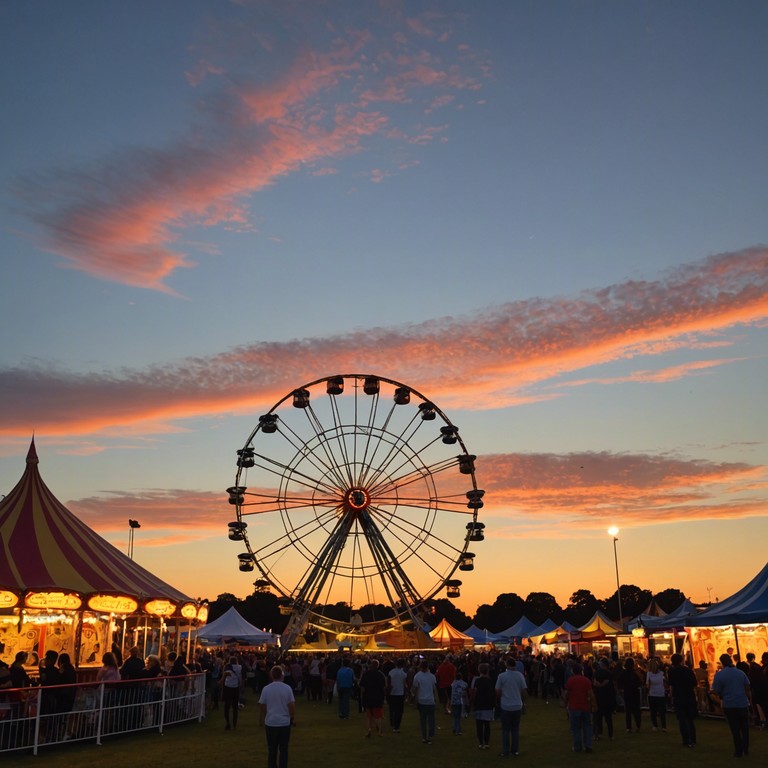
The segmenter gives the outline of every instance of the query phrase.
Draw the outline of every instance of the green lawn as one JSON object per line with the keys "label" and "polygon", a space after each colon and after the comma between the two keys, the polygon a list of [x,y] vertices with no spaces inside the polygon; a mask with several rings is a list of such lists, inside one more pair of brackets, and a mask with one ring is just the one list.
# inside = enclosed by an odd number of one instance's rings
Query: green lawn
{"label": "green lawn", "polygon": [[[365,739],[365,718],[355,712],[349,721],[339,721],[335,705],[313,704],[301,698],[297,704],[297,725],[292,735],[290,765],[294,768],[320,766],[338,768],[402,768],[439,763],[454,768],[511,763],[540,768],[585,764],[615,768],[631,760],[633,764],[657,768],[680,768],[727,765],[733,762],[730,734],[724,721],[701,718],[697,721],[699,746],[687,750],[681,746],[674,715],[669,720],[667,733],[653,732],[646,712],[640,734],[626,734],[621,712],[615,718],[616,733],[614,741],[596,741],[593,754],[573,754],[564,710],[556,704],[547,705],[536,699],[529,699],[521,730],[521,756],[505,761],[499,758],[500,723],[493,722],[491,749],[480,751],[474,738],[474,719],[463,720],[465,736],[452,736],[450,718],[438,712],[438,731],[431,747],[421,743],[416,709],[407,706],[401,734],[386,732],[382,738]],[[5,766],[76,766],[80,768],[183,768],[189,766],[219,768],[263,768],[266,764],[264,736],[258,727],[257,698],[248,693],[237,730],[225,732],[222,710],[212,711],[201,724],[191,723],[170,728],[162,735],[152,732],[106,740],[101,747],[92,743],[40,750],[38,757],[29,755],[3,756],[0,761]],[[754,765],[768,765],[768,733],[752,729],[749,761]]]}

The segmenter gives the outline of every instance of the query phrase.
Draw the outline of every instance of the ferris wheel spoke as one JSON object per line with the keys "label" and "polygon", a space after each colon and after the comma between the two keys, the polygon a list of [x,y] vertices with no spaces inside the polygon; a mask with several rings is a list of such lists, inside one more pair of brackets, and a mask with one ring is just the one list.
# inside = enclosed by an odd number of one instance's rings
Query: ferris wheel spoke
{"label": "ferris wheel spoke", "polygon": [[[364,513],[361,517],[361,525],[369,547],[377,562],[385,589],[389,592],[390,584],[398,596],[406,602],[410,601],[414,603],[421,601],[421,597],[384,538],[369,513]],[[392,574],[396,574],[398,578],[394,578]]]}
{"label": "ferris wheel spoke", "polygon": [[[323,476],[329,475],[334,478],[336,484],[343,483],[336,466],[332,461],[330,463],[323,461],[323,457],[311,448],[311,438],[306,439],[285,422],[281,420],[278,432],[282,437],[294,450],[296,456],[300,456]],[[292,464],[287,465],[283,464],[286,469],[297,471]],[[322,436],[314,431],[315,438],[323,443]],[[310,418],[309,423],[313,423]]]}
{"label": "ferris wheel spoke", "polygon": [[[304,410],[308,422],[315,435],[315,445],[321,448],[325,458],[324,462],[320,456],[321,463],[335,478],[338,485],[343,486],[350,479],[348,475],[349,469],[344,450],[341,450],[341,462],[334,454],[332,443],[338,443],[337,448],[341,449],[343,445],[343,435],[338,434],[339,423],[334,419],[334,428],[329,431],[323,425],[311,403]],[[334,397],[329,395],[332,401]],[[347,472],[343,472],[346,466]]]}
{"label": "ferris wheel spoke", "polygon": [[253,552],[261,558],[266,559],[289,548],[319,532],[332,522],[336,514],[336,509],[328,509],[321,515],[310,519],[303,523],[286,528],[285,532],[272,540],[264,543]]}
{"label": "ferris wheel spoke", "polygon": [[262,459],[268,463],[258,466],[264,471],[281,479],[289,475],[291,479],[309,489],[324,489],[330,493],[336,492],[338,488],[324,480],[299,470],[294,466],[282,463],[259,454],[255,454],[255,458]]}
{"label": "ferris wheel spoke", "polygon": [[425,464],[413,466],[413,461],[409,457],[394,471],[397,472],[404,469],[409,469],[402,474],[394,474],[382,478],[380,484],[369,486],[369,492],[377,497],[385,493],[394,492],[415,482],[423,481],[428,478],[432,478],[431,484],[434,485],[433,477],[445,471],[456,467],[457,461],[448,462],[444,461],[434,463],[430,465]]}
{"label": "ferris wheel spoke", "polygon": [[[424,563],[426,567],[442,578],[445,574],[433,566],[420,552],[424,548],[431,552],[436,559],[448,565],[456,563],[463,550],[456,547],[441,537],[433,533],[429,530],[421,527],[404,518],[390,515],[376,508],[377,513],[388,521],[387,530],[403,547],[405,551],[415,556]],[[401,554],[398,559],[402,561],[408,559]]]}
{"label": "ferris wheel spoke", "polygon": [[368,485],[375,485],[379,476],[386,471],[388,467],[401,450],[402,440],[401,435],[389,432],[387,428],[388,421],[377,434],[378,438],[370,459],[366,464],[361,481]]}

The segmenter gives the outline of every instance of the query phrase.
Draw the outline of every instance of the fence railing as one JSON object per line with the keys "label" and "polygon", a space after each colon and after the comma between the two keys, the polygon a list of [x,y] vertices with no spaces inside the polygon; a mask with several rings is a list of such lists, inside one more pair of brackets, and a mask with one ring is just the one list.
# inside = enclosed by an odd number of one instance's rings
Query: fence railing
{"label": "fence railing", "polygon": [[109,683],[89,683],[0,690],[0,753],[27,750],[36,755],[40,747],[89,740],[101,744],[103,738],[116,734],[155,729],[162,733],[166,726],[195,719],[199,721],[205,716],[205,673],[197,673],[181,677],[166,677]]}

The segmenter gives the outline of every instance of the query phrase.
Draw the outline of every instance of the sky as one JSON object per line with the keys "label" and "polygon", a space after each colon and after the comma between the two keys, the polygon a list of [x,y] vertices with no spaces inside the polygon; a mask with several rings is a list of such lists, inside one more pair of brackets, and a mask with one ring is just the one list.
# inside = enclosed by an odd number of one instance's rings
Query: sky
{"label": "sky", "polygon": [[8,0],[0,5],[0,255],[0,494],[17,484],[33,434],[44,481],[68,508],[125,552],[130,518],[139,520],[134,559],[192,597],[250,594],[254,575],[238,572],[225,489],[234,483],[236,456],[262,413],[301,384],[335,374],[370,373],[404,383],[427,395],[456,423],[476,463],[487,534],[456,604],[468,613],[504,592],[550,592],[563,607],[577,588],[608,598],[617,587],[611,524],[620,528],[616,544],[621,582],[656,591],[677,587],[696,602],[725,598],[748,582],[766,562],[768,531],[768,90],[767,5],[760,0],[522,2],[151,0]]}

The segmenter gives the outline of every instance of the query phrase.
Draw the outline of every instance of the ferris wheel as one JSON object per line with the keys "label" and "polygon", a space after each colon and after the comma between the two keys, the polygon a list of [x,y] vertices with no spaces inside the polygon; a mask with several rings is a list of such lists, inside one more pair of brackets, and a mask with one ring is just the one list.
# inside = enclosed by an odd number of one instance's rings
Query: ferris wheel
{"label": "ferris wheel", "polygon": [[[364,636],[391,629],[425,625],[426,602],[445,590],[445,597],[459,597],[461,581],[453,577],[456,571],[472,571],[475,555],[467,549],[484,538],[484,523],[477,521],[485,492],[477,487],[474,455],[468,453],[458,429],[434,403],[411,387],[380,376],[349,374],[321,378],[291,391],[262,416],[238,452],[235,484],[228,489],[229,503],[236,508],[236,520],[229,524],[229,540],[243,542],[246,550],[238,556],[240,571],[259,571],[258,585],[272,587],[280,596],[284,612],[292,614],[283,637],[283,647],[291,647],[298,636],[311,627],[340,635]],[[380,615],[371,615],[371,606],[378,606]],[[358,611],[366,606],[366,618]]]}

